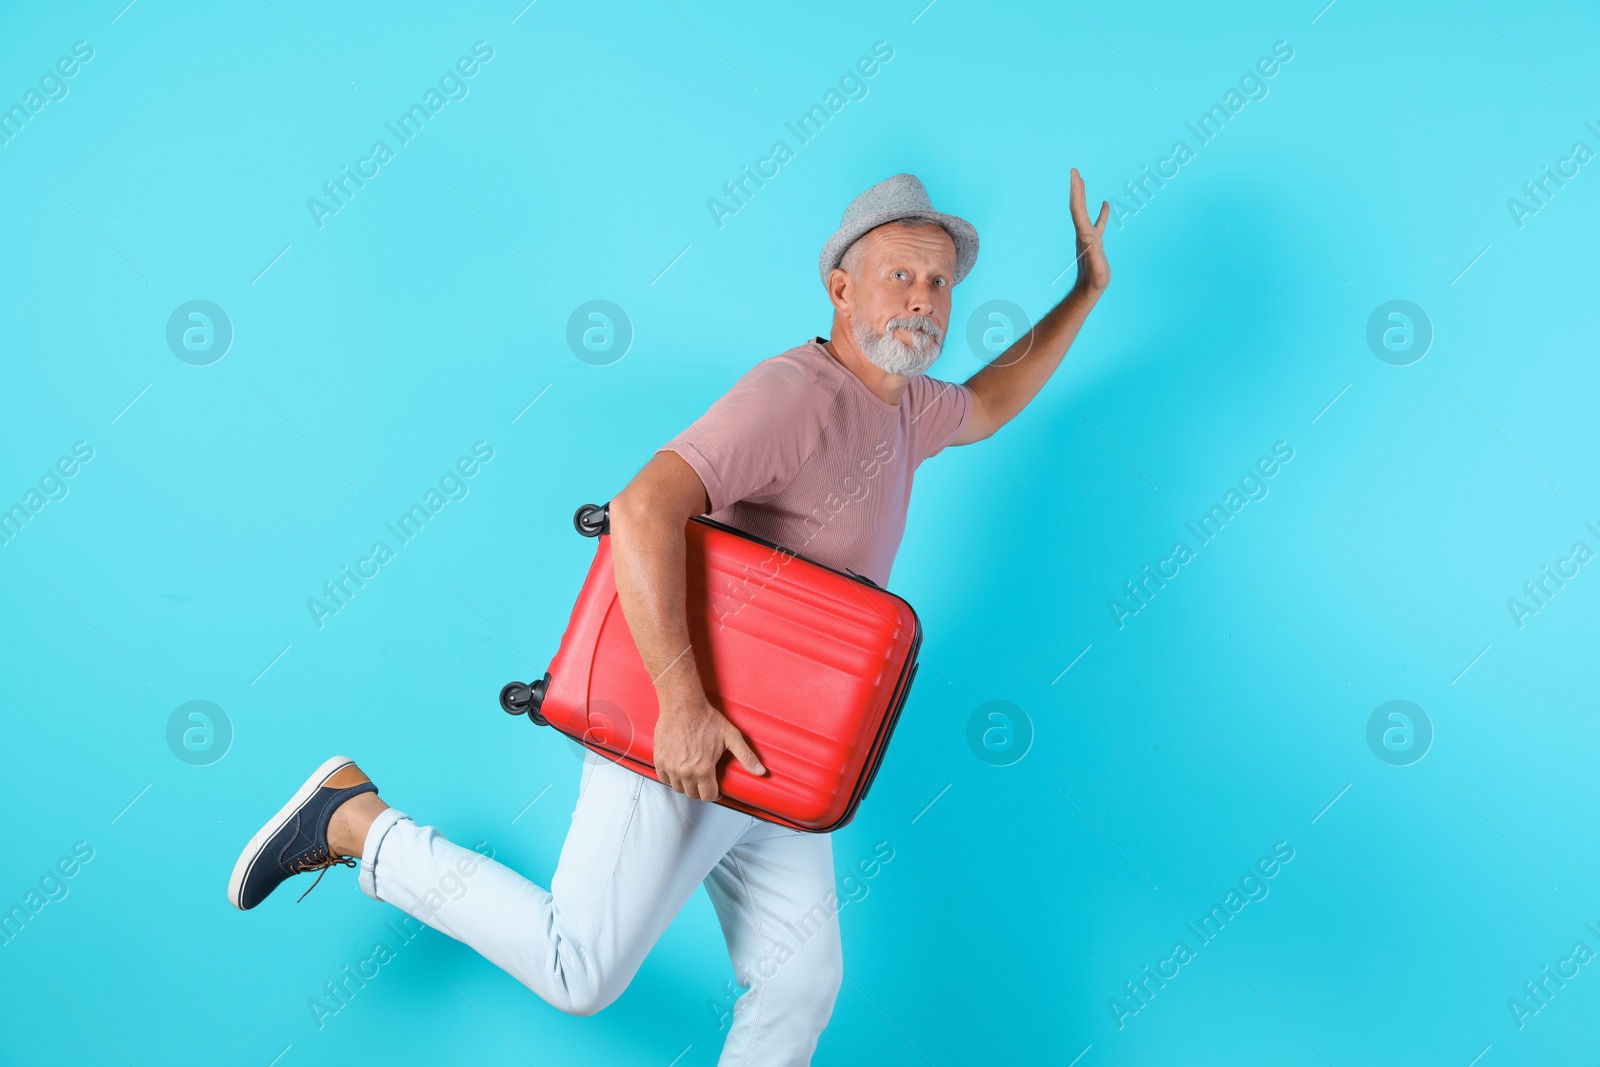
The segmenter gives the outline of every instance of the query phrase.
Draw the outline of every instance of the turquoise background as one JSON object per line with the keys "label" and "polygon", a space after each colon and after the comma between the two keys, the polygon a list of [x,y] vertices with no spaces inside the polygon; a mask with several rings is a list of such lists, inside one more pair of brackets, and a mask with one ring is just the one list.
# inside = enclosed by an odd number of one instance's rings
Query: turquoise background
{"label": "turquoise background", "polygon": [[[0,17],[0,106],[18,102],[80,40],[94,55],[1,149],[0,506],[10,508],[79,440],[94,454],[0,551],[2,909],[16,906],[78,841],[94,856],[0,950],[4,1063],[715,1063],[731,969],[708,898],[697,892],[617,1003],[595,1018],[564,1017],[460,944],[427,930],[319,1030],[307,1004],[400,915],[361,896],[343,868],[300,905],[288,891],[242,915],[223,896],[236,850],[309,771],[337,751],[356,756],[396,804],[548,885],[577,791],[580,763],[565,746],[496,709],[499,685],[544,669],[594,548],[569,526],[576,505],[606,499],[751,364],[830,329],[815,256],[851,196],[906,170],[983,234],[934,376],[962,381],[991,355],[966,343],[974,309],[1004,299],[1038,317],[1073,284],[1067,168],[1130,209],[1105,235],[1114,281],[1052,381],[1012,425],[923,467],[892,583],[924,619],[924,665],[872,797],[833,843],[839,872],[887,841],[895,855],[841,913],[847,978],[817,1064],[1587,1064],[1600,1015],[1600,966],[1584,966],[1519,1028],[1509,1001],[1582,942],[1600,952],[1596,684],[1600,565],[1589,563],[1519,627],[1507,602],[1581,540],[1600,550],[1595,285],[1600,163],[1588,162],[1519,226],[1507,202],[1582,141],[1600,151],[1599,17],[1582,3],[1268,4],[716,4],[698,0],[629,4],[213,4],[7,5]],[[322,629],[305,604],[481,440],[494,459]],[[479,40],[494,57],[321,228],[306,205]],[[1294,459],[1120,629],[1109,604],[1280,440]],[[234,334],[220,361],[192,366],[166,343],[168,317],[191,299],[220,305]],[[197,699],[219,706],[233,735],[214,763],[185,763],[166,733],[176,708]],[[805,146],[785,130],[881,40],[894,54]],[[568,317],[590,299],[618,304],[633,338],[622,359],[569,348]],[[1280,841],[1294,853],[1211,944],[1187,931]],[[1186,130],[1281,40],[1294,53],[1208,144]],[[1432,726],[1426,754],[1368,746],[1368,719],[1389,700],[1413,701]],[[1368,345],[1368,320],[1391,299],[1417,304],[1434,337],[1418,355]],[[794,156],[719,229],[706,202],[783,137]],[[1122,189],[1182,137],[1194,154],[1142,207]],[[1195,955],[1143,1005],[1123,989],[1182,939]]]}

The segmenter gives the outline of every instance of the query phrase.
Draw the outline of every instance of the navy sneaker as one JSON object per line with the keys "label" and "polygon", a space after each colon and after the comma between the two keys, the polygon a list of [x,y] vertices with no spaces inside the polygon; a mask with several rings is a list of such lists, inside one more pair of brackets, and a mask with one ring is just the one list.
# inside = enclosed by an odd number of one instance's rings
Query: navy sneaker
{"label": "navy sneaker", "polygon": [[243,910],[252,909],[291,876],[316,870],[321,872],[306,892],[317,885],[331,865],[358,866],[356,858],[332,855],[326,835],[333,812],[344,801],[359,794],[376,791],[376,787],[348,757],[336,756],[319,767],[280,811],[253,836],[237,860],[230,879],[228,894],[230,903]]}

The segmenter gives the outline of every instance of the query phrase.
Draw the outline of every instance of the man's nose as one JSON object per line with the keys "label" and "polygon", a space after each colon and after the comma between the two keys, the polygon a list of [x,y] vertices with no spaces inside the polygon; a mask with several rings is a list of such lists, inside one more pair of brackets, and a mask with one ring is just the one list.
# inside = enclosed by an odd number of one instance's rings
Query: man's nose
{"label": "man's nose", "polygon": [[936,304],[933,287],[924,281],[912,286],[907,295],[907,313],[932,317],[936,311]]}

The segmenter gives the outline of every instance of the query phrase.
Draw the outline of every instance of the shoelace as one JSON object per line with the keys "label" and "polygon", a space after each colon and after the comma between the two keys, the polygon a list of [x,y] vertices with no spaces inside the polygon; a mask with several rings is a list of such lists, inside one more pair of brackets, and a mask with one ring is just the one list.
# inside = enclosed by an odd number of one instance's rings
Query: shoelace
{"label": "shoelace", "polygon": [[307,873],[313,870],[320,870],[318,877],[296,902],[303,901],[306,895],[319,884],[328,869],[335,865],[350,867],[358,867],[358,860],[352,857],[335,857],[330,854],[326,847],[318,845],[308,855],[297,858],[294,862],[293,873]]}

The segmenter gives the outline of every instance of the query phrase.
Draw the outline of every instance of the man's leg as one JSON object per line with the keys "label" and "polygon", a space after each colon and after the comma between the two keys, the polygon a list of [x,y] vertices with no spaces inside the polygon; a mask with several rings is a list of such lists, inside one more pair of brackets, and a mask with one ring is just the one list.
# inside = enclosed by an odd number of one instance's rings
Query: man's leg
{"label": "man's leg", "polygon": [[577,802],[549,892],[503,865],[446,840],[435,828],[419,825],[392,807],[379,813],[365,835],[358,883],[368,896],[388,902],[471,947],[558,1009],[576,1015],[592,1015],[619,996],[675,915],[722,856],[756,820],[721,806],[692,799],[590,752],[586,759]]}
{"label": "man's leg", "polygon": [[711,871],[704,882],[722,926],[737,979],[748,991],[735,1000],[733,1021],[718,1067],[802,1067],[809,1064],[820,1034],[828,1022],[843,979],[842,951],[836,905],[831,835],[798,832],[758,820]]}

